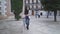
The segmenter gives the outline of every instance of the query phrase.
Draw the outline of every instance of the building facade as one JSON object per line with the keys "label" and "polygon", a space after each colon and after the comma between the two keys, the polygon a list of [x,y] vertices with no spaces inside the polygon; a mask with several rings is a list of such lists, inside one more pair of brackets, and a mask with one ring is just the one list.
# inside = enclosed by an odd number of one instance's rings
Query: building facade
{"label": "building facade", "polygon": [[[44,9],[41,8],[43,8],[41,4],[40,0],[23,0],[24,5],[23,3],[24,6],[23,7],[27,6],[29,9],[29,14],[31,15],[35,15],[36,11],[40,12],[39,11],[41,12],[41,10],[44,14],[45,16],[46,12],[42,10]],[[57,11],[57,15],[60,16],[60,11]],[[54,14],[54,12],[50,12],[52,13],[53,16]],[[23,12],[24,12],[24,11],[23,10]]]}
{"label": "building facade", "polygon": [[31,16],[32,15],[34,15],[37,10],[38,12],[41,8],[41,4],[40,0],[25,0],[25,6],[27,6],[29,8]]}
{"label": "building facade", "polygon": [[6,18],[11,15],[11,7],[10,0],[0,0],[0,19],[2,19]]}

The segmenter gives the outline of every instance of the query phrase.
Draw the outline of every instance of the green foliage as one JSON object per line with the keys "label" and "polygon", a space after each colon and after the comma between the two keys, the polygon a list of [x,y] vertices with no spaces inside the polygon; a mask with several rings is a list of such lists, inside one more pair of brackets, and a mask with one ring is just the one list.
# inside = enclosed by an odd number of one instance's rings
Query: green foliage
{"label": "green foliage", "polygon": [[41,0],[42,5],[44,8],[44,10],[60,10],[60,0]]}
{"label": "green foliage", "polygon": [[54,11],[54,21],[56,21],[57,10],[60,10],[60,0],[41,0],[42,5],[44,10],[50,11]]}
{"label": "green foliage", "polygon": [[19,15],[22,11],[23,4],[23,0],[11,0],[11,7],[12,13],[14,9],[15,18],[18,19],[19,17]]}
{"label": "green foliage", "polygon": [[16,16],[15,14],[15,19],[18,20],[22,17],[18,15]]}

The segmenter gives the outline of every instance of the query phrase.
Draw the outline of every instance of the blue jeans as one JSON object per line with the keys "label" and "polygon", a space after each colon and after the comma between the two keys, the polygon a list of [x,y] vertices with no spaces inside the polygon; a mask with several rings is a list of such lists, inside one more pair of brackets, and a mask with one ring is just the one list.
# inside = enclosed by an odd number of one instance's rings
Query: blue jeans
{"label": "blue jeans", "polygon": [[27,24],[26,28],[29,29],[29,19],[26,19],[26,26]]}
{"label": "blue jeans", "polygon": [[23,23],[25,27],[25,23],[28,27],[29,25],[29,19],[25,20],[27,19],[23,19]]}
{"label": "blue jeans", "polygon": [[26,23],[26,25],[29,26],[29,20],[27,18]]}

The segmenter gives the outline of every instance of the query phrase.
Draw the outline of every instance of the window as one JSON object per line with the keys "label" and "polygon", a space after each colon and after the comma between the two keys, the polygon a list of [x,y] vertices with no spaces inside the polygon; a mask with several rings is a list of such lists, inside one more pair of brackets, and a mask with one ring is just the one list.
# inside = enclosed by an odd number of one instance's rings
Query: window
{"label": "window", "polygon": [[1,6],[0,9],[1,11]]}
{"label": "window", "polygon": [[34,3],[36,3],[36,0],[34,0]]}
{"label": "window", "polygon": [[0,14],[1,16],[1,11]]}
{"label": "window", "polygon": [[36,0],[36,4],[38,4],[38,0]]}
{"label": "window", "polygon": [[28,3],[28,0],[26,0],[26,3]]}
{"label": "window", "polygon": [[32,3],[32,0],[30,0],[30,3]]}
{"label": "window", "polygon": [[32,4],[34,4],[34,0],[32,0]]}
{"label": "window", "polygon": [[34,5],[34,9],[36,9],[36,5]]}
{"label": "window", "polygon": [[0,4],[1,6],[1,2],[0,0]]}
{"label": "window", "polygon": [[32,9],[32,5],[30,5],[30,11]]}
{"label": "window", "polygon": [[28,3],[30,3],[30,0],[28,0]]}

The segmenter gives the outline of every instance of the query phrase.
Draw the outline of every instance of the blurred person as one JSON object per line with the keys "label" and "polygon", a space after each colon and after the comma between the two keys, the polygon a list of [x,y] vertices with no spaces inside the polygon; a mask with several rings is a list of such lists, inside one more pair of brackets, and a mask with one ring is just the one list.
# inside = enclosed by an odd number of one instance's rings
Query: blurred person
{"label": "blurred person", "polygon": [[28,15],[25,16],[26,25],[27,31],[29,28],[29,23],[30,19]]}

